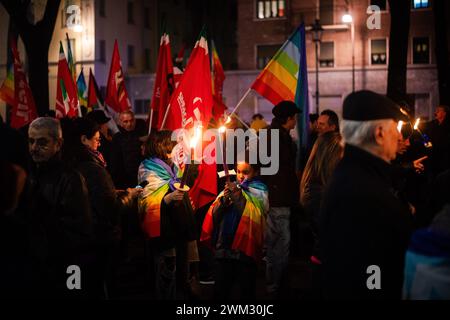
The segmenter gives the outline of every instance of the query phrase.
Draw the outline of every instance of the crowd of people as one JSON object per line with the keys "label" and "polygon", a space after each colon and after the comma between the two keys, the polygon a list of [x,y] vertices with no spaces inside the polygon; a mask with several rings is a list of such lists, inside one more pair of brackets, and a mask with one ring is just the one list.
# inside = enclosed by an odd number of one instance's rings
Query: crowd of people
{"label": "crowd of people", "polygon": [[[288,296],[289,280],[288,263],[299,239],[290,233],[296,229],[294,217],[300,215],[307,226],[298,232],[311,234],[312,242],[307,244],[307,262],[312,271],[312,287],[308,299],[450,299],[450,109],[443,105],[436,107],[436,119],[414,128],[411,111],[372,91],[358,91],[347,96],[342,107],[342,120],[333,110],[324,110],[318,115],[310,114],[310,130],[306,146],[300,150],[289,132],[296,128],[299,109],[292,101],[282,101],[273,108],[273,120],[269,126],[260,113],[253,117],[250,127],[257,132],[262,129],[279,131],[279,140],[267,142],[278,144],[279,169],[275,175],[261,175],[261,163],[251,163],[249,151],[233,165],[237,176],[218,180],[219,194],[213,202],[202,208],[194,208],[187,191],[197,178],[195,165],[187,181],[182,181],[183,170],[174,158],[175,141],[171,141],[172,131],[162,130],[146,134],[145,125],[137,125],[132,110],[118,114],[119,130],[113,134],[110,125],[112,120],[101,110],[92,111],[83,117],[74,119],[37,118],[25,130],[15,131],[2,122],[0,138],[3,148],[1,159],[2,201],[0,232],[1,241],[0,290],[2,295],[12,297],[113,299],[118,297],[117,270],[119,262],[127,259],[134,223],[138,226],[145,252],[153,297],[160,300],[198,298],[198,282],[214,286],[211,299],[255,299],[258,269],[265,268],[266,298],[279,299]],[[69,265],[82,269],[81,290],[69,290],[67,283]],[[238,129],[240,118],[232,116],[229,128]],[[303,154],[298,164],[297,152]]]}

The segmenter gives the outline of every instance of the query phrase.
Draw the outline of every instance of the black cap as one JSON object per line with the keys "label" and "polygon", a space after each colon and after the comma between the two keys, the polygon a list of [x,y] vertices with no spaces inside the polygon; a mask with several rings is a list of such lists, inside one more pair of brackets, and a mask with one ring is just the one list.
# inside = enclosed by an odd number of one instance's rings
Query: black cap
{"label": "black cap", "polygon": [[290,101],[282,101],[276,105],[272,110],[273,115],[278,118],[286,118],[294,115],[301,112],[297,106],[294,102]]}
{"label": "black cap", "polygon": [[407,113],[400,108],[394,101],[384,96],[368,90],[362,90],[349,94],[345,99],[343,103],[343,120],[366,121],[388,119],[400,120],[405,121],[409,121]]}
{"label": "black cap", "polygon": [[101,125],[106,123],[109,122],[110,118],[106,117],[106,116],[103,110],[94,110],[89,113],[88,113],[86,117],[94,121],[98,124]]}

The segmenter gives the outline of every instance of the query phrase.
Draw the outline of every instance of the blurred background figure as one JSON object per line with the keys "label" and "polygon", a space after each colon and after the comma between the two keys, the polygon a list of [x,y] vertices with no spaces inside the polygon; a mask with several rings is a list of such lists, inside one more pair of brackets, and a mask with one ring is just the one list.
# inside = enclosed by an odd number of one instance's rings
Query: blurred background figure
{"label": "blurred background figure", "polygon": [[318,116],[317,125],[318,135],[321,135],[325,133],[330,131],[339,132],[339,120],[338,115],[333,111],[328,109],[323,111],[322,111],[319,117]]}
{"label": "blurred background figure", "polygon": [[341,159],[343,155],[343,151],[342,138],[340,134],[336,132],[328,132],[318,137],[313,147],[302,176],[300,187],[300,202],[303,207],[313,238],[311,259],[313,274],[312,283],[314,298],[320,298],[320,279],[321,275],[320,271],[319,246],[318,240],[319,212],[323,193],[338,163]]}
{"label": "blurred background figure", "polygon": [[450,168],[450,123],[449,116],[450,110],[448,106],[444,105],[441,105],[436,108],[435,115],[435,119],[427,124],[426,129],[426,133],[429,137],[432,143],[431,166],[432,176],[435,177],[440,173]]}
{"label": "blurred background figure", "polygon": [[257,133],[260,129],[264,129],[268,127],[268,125],[264,118],[261,114],[260,115],[259,113],[252,116],[252,121],[250,125],[250,128],[255,130]]}

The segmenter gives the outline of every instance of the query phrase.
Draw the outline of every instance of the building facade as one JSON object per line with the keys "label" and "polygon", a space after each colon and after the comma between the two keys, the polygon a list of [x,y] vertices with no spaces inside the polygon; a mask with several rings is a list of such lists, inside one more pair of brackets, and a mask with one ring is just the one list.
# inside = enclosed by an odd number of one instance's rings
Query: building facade
{"label": "building facade", "polygon": [[[389,52],[390,18],[388,1],[382,0],[375,1],[371,0],[280,0],[276,1],[242,0],[238,2],[238,54],[239,68],[243,75],[237,88],[226,88],[225,95],[237,95],[236,99],[230,99],[231,105],[238,101],[261,69],[295,28],[303,22],[308,29],[318,18],[323,30],[318,53],[319,112],[325,109],[332,109],[340,115],[343,98],[352,91],[353,77],[351,23],[342,23],[342,17],[346,14],[352,15],[354,27],[354,74],[355,90],[368,89],[386,95]],[[424,1],[412,0],[411,4],[409,42],[407,61],[407,85],[408,101],[417,116],[430,119],[438,102],[438,83],[435,54],[434,23],[432,8],[432,1]],[[312,32],[308,31],[306,35],[308,78],[312,113],[316,111],[316,62],[315,45]],[[243,118],[249,119],[250,113],[259,112],[271,119],[272,104],[255,94],[250,94],[239,108]],[[377,5],[380,9],[378,25],[371,29],[367,25],[377,20],[370,20],[374,15],[370,9],[370,5]]]}
{"label": "building facade", "polygon": [[[60,40],[67,53],[66,32],[69,36],[78,75],[82,68],[87,81],[91,67],[100,88],[104,93],[108,75],[114,43],[117,38],[128,91],[134,110],[142,117],[146,116],[153,90],[154,75],[159,45],[159,37],[164,23],[171,36],[171,44],[173,57],[184,47],[186,60],[203,25],[207,25],[209,37],[214,39],[226,73],[223,93],[226,104],[231,111],[246,93],[261,70],[298,25],[303,22],[308,30],[317,18],[323,28],[317,59],[319,67],[316,69],[315,43],[310,30],[306,36],[307,61],[311,111],[316,112],[316,71],[319,77],[319,111],[333,108],[340,116],[342,101],[351,91],[354,80],[355,90],[368,89],[385,95],[387,86],[387,72],[389,56],[390,13],[387,0],[232,0],[223,2],[204,0],[62,0],[49,52],[49,75],[50,107],[54,109],[56,94],[56,79]],[[438,83],[435,52],[433,1],[421,0],[411,0],[409,43],[407,62],[407,92],[416,116],[431,118],[438,101]],[[261,113],[270,121],[272,105],[262,97],[250,91],[240,105],[237,113],[248,122],[254,113]],[[4,79],[6,71],[6,41],[9,18],[4,8],[0,5],[0,80]],[[71,6],[79,9],[80,29],[67,25],[73,11],[68,10]],[[39,20],[45,8],[45,0],[34,0],[33,5],[34,19]],[[375,15],[367,9],[372,5],[380,7],[379,18],[371,21],[380,23],[374,28],[368,28],[368,22]],[[343,14],[351,14],[355,33],[352,41],[351,24],[342,22]],[[23,46],[18,45],[26,68]],[[4,104],[0,101],[0,110],[4,116]]]}

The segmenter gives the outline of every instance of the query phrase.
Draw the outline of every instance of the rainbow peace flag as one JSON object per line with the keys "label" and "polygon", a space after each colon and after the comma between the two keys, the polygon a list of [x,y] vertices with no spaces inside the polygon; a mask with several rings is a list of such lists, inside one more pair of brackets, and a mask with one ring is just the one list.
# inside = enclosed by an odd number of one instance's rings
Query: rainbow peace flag
{"label": "rainbow peace flag", "polygon": [[251,87],[275,105],[284,100],[295,101],[296,96],[300,93],[299,71],[304,72],[307,70],[300,70],[302,45],[301,32],[304,28],[302,24],[294,32],[277,52],[257,78]]}
{"label": "rainbow peace flag", "polygon": [[[262,257],[262,250],[263,246],[264,230],[266,215],[269,209],[268,194],[268,189],[266,185],[258,181],[250,181],[247,186],[245,181],[242,186],[242,193],[246,200],[246,203],[233,240],[232,249],[241,251],[248,256],[258,260]],[[220,199],[223,195],[223,190],[211,206],[206,214],[202,228],[201,236],[200,240],[205,242],[211,244],[214,232],[213,213],[216,206],[220,205]]]}
{"label": "rainbow peace flag", "polygon": [[2,85],[0,88],[0,99],[4,101],[9,105],[16,105],[15,101],[14,80],[14,65],[12,62],[10,66],[8,69],[7,76]]}
{"label": "rainbow peace flag", "polygon": [[[306,56],[305,25],[301,24],[292,34],[282,46],[259,75],[251,87],[253,89],[275,105],[284,100],[295,101],[301,112],[298,123],[299,141],[299,147],[307,147],[308,130],[309,100]],[[297,161],[300,162],[301,155],[299,151]]]}
{"label": "rainbow peace flag", "polygon": [[159,237],[161,232],[160,224],[161,220],[160,216],[161,204],[163,198],[171,188],[173,191],[173,183],[178,181],[183,172],[176,165],[172,168],[163,161],[157,158],[151,158],[149,159],[145,159],[141,164],[138,171],[138,182],[141,183],[147,180],[148,184],[144,188],[138,202],[139,212],[141,215],[142,227],[145,233],[151,238]]}

